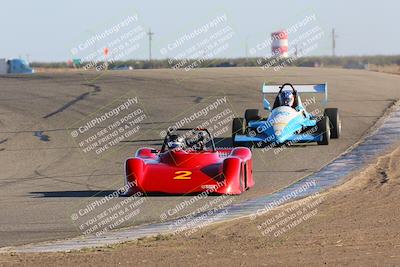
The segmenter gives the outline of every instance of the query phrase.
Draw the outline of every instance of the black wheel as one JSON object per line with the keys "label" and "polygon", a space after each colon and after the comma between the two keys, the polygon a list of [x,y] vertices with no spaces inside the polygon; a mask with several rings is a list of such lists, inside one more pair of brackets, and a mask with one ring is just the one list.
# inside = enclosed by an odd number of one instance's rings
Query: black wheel
{"label": "black wheel", "polygon": [[250,149],[253,149],[254,147],[254,143],[250,141],[248,142],[243,143],[243,145],[241,146],[246,147]]}
{"label": "black wheel", "polygon": [[234,118],[232,124],[232,143],[234,147],[235,145],[235,143],[234,139],[236,134],[243,135],[244,133],[244,119],[242,118]]}
{"label": "black wheel", "polygon": [[245,164],[241,164],[240,167],[239,183],[240,187],[240,191],[243,192],[245,191],[245,181],[244,183],[245,176],[245,172],[246,172],[245,168]]}
{"label": "black wheel", "polygon": [[248,189],[248,165],[246,161],[244,164],[244,188],[243,186],[244,190],[244,191]]}
{"label": "black wheel", "polygon": [[244,147],[248,148],[252,150],[254,147],[254,146],[253,142],[236,142],[232,141],[233,145],[233,147]]}
{"label": "black wheel", "polygon": [[336,139],[340,137],[341,133],[341,122],[339,114],[339,110],[336,108],[326,108],[324,112],[325,114],[329,119],[330,125],[330,129],[331,137],[332,139]]}
{"label": "black wheel", "polygon": [[317,129],[318,135],[322,137],[321,141],[317,141],[318,145],[327,145],[329,144],[330,136],[330,126],[329,119],[326,115],[319,120],[317,124],[318,130]]}
{"label": "black wheel", "polygon": [[257,109],[247,109],[245,112],[245,116],[246,124],[250,121],[255,120],[259,120],[260,118],[259,114],[259,110]]}

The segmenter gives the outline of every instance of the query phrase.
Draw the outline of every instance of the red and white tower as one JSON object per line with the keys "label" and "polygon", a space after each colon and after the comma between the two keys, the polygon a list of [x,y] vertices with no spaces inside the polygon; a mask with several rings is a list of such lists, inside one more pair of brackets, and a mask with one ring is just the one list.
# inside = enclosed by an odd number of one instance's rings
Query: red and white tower
{"label": "red and white tower", "polygon": [[272,50],[272,56],[287,57],[288,57],[288,34],[286,31],[282,30],[280,31],[279,31],[271,33],[271,38],[272,42],[271,46]]}

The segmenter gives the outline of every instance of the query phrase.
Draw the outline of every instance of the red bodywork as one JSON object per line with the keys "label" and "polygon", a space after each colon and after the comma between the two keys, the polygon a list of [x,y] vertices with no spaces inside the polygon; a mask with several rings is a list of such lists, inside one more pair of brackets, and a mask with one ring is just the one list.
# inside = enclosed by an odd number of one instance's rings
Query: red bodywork
{"label": "red bodywork", "polygon": [[186,194],[197,193],[206,191],[221,194],[240,194],[246,190],[254,186],[252,167],[252,153],[248,148],[240,147],[236,148],[211,150],[190,152],[182,151],[167,151],[159,154],[159,151],[148,148],[143,148],[138,150],[135,157],[127,159],[126,164],[126,184],[136,184],[131,188],[130,194],[138,191],[145,192],[175,194]]}

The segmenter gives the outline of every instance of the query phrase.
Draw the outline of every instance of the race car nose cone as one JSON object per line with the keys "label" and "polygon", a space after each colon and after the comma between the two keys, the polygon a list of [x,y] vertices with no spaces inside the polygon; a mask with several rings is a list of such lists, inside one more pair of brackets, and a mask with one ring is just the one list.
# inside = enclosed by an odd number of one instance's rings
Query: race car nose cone
{"label": "race car nose cone", "polygon": [[276,142],[279,143],[284,143],[285,141],[285,139],[281,136],[277,136],[276,138]]}

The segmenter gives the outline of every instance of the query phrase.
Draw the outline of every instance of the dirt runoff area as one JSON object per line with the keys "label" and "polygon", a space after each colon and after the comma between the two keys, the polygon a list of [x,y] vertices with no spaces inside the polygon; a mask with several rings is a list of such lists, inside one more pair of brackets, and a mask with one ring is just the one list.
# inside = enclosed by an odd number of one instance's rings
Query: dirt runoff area
{"label": "dirt runoff area", "polygon": [[255,219],[246,218],[218,224],[203,229],[187,237],[182,235],[157,236],[111,247],[70,253],[14,254],[0,254],[0,265],[57,266],[100,266],[104,265],[165,266],[180,266],[193,265],[212,266],[217,265],[250,266],[254,265],[269,266],[318,266],[325,265],[378,266],[400,266],[400,146],[391,153],[382,157],[348,182],[323,194],[314,195],[306,199],[292,203],[273,211],[258,215]]}

